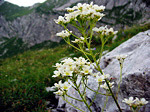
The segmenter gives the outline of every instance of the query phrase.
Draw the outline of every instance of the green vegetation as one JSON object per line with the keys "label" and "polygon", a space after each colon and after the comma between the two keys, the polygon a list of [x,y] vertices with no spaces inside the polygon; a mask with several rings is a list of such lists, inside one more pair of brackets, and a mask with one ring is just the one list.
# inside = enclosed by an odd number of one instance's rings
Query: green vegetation
{"label": "green vegetation", "polygon": [[134,9],[130,8],[131,9],[126,9],[127,6],[130,5],[130,0],[128,3],[122,6],[117,6],[112,8],[111,10],[107,9],[103,12],[106,13],[106,16],[104,16],[104,20],[105,18],[109,20],[109,19],[113,20],[115,22],[113,23],[109,23],[109,21],[108,22],[100,21],[103,23],[108,24],[113,26],[114,25],[120,24],[130,26],[132,26],[134,21],[138,20],[142,18],[142,12],[138,11],[134,11]]}
{"label": "green vegetation", "polygon": [[10,21],[17,18],[18,17],[20,17],[24,15],[30,14],[30,13],[34,10],[29,8],[30,7],[20,7],[16,5],[12,4],[8,2],[4,2],[0,7],[0,14],[1,14],[7,19],[5,20],[10,20]]}
{"label": "green vegetation", "polygon": [[0,38],[0,44],[1,42],[0,49],[0,58],[4,58],[2,59],[6,58],[11,57],[19,53],[23,53],[24,51],[31,50],[37,50],[43,48],[53,48],[61,44],[63,44],[63,41],[62,41],[59,43],[50,41],[49,39],[49,41],[45,41],[41,43],[37,44],[33,45],[35,46],[29,47],[28,47],[29,45],[28,44],[23,42],[22,38],[13,37],[11,38],[2,37],[4,38]]}
{"label": "green vegetation", "polygon": [[[57,101],[51,92],[46,92],[45,87],[52,86],[56,81],[57,83],[58,79],[54,79],[52,78],[53,72],[56,68],[52,67],[57,61],[58,63],[60,59],[71,56],[72,57],[76,56],[77,57],[81,56],[82,54],[65,44],[57,46],[58,47],[52,48],[47,48],[39,49],[44,45],[40,44],[36,46],[35,45],[34,50],[29,50],[24,52],[24,53],[5,59],[1,59],[0,62],[0,107],[2,112],[11,112],[15,111],[20,112],[22,111],[27,112],[27,111],[34,112],[44,112],[46,109],[45,101],[51,101],[51,103],[56,103]],[[150,24],[145,24],[147,25],[139,26],[135,26],[131,28],[124,30],[120,30],[117,35],[117,38],[112,43],[112,36],[106,45],[105,49],[110,51],[112,50],[119,45],[133,36],[142,31],[144,31],[150,29]],[[100,42],[99,44],[96,38],[95,39],[92,43],[94,47],[95,46],[97,47],[96,52],[101,49],[100,48]],[[17,39],[15,37],[8,42],[13,42]],[[4,38],[4,40],[9,40],[6,38]],[[45,44],[47,43],[42,43]]]}
{"label": "green vegetation", "polygon": [[10,38],[2,37],[4,38],[0,38],[1,45],[0,46],[0,54],[2,54],[0,57],[1,58],[3,58],[10,57],[19,53],[23,53],[27,48],[27,47],[26,43],[25,45],[21,38],[17,38],[15,37],[8,39]]}
{"label": "green vegetation", "polygon": [[45,109],[45,101],[50,99],[55,102],[56,101],[52,96],[51,94],[46,92],[45,87],[50,86],[52,86],[56,80],[55,81],[52,77],[54,68],[52,67],[59,59],[69,55],[70,53],[68,49],[68,46],[64,45],[62,45],[52,49],[46,49],[35,51],[31,51],[31,50],[18,55],[11,58],[6,59],[1,62],[0,71],[0,83],[1,81],[0,90],[0,107],[2,112],[7,112],[18,111],[16,112],[23,111],[37,111],[37,108],[41,109]]}

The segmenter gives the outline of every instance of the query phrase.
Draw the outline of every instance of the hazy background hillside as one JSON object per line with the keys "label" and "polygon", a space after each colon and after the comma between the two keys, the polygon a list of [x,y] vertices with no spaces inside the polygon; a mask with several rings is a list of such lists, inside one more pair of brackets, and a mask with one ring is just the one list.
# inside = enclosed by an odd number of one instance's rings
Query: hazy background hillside
{"label": "hazy background hillside", "polygon": [[150,10],[150,4],[149,0],[47,0],[43,3],[39,3],[29,7],[20,7],[11,3],[7,2],[4,2],[4,0],[1,0],[0,3],[0,45],[0,56],[8,55],[10,51],[9,52],[8,44],[13,46],[15,46],[16,52],[22,50],[27,49],[37,44],[40,44],[40,46],[44,45],[45,43],[60,42],[61,38],[55,36],[56,32],[58,32],[62,30],[63,29],[59,25],[55,24],[54,19],[56,19],[59,15],[63,15],[66,11],[65,8],[69,7],[73,7],[75,5],[79,2],[83,3],[84,2],[89,3],[93,1],[95,4],[107,6],[105,12],[103,12],[107,15],[99,22],[99,24],[112,26],[116,29],[124,29],[130,27],[134,24],[142,24],[147,23],[149,22],[150,14],[149,16]]}

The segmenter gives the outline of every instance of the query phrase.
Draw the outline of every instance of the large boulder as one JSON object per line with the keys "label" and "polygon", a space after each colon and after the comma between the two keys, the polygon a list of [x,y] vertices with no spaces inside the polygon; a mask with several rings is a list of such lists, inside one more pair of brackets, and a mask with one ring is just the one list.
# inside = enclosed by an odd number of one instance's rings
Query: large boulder
{"label": "large boulder", "polygon": [[[150,112],[150,30],[144,32],[142,32],[125,42],[116,48],[112,51],[103,56],[100,65],[104,73],[107,73],[111,75],[111,76],[117,84],[120,76],[120,71],[118,59],[114,58],[118,55],[123,54],[127,54],[128,56],[125,60],[123,66],[123,80],[122,82],[118,101],[121,106],[123,110],[123,112],[128,112],[129,108],[126,104],[122,103],[122,100],[131,96],[140,98],[144,98],[149,101],[149,103],[143,107],[142,107],[140,111],[143,112]],[[96,99],[91,107],[93,112],[100,112],[103,107],[105,100],[105,96],[99,95],[97,95]],[[106,106],[106,112],[118,112],[118,110],[111,96],[108,98],[108,102]],[[65,105],[65,111],[68,112],[78,112],[78,110],[77,110],[68,104],[64,102],[60,97],[58,107],[61,107]],[[88,110],[85,105],[81,102],[76,101],[70,98],[67,98],[69,102],[70,102],[74,105],[84,110],[84,111],[88,112]],[[88,86],[91,88],[95,90],[97,89],[98,85],[95,80],[92,76],[90,76],[88,82]],[[95,94],[91,91],[87,89],[86,94],[88,103],[89,102],[90,103]],[[71,88],[68,92],[68,94],[74,97],[79,98],[81,98],[79,96],[73,88]],[[115,85],[116,86],[113,88],[114,94],[116,91],[117,86]]]}

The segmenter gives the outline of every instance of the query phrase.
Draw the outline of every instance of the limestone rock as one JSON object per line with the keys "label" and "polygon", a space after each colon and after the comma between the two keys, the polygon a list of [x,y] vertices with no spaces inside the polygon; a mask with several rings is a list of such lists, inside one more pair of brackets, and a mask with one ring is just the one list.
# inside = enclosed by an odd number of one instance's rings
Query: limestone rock
{"label": "limestone rock", "polygon": [[[122,108],[123,112],[129,112],[129,107],[123,103],[122,102],[123,99],[131,96],[140,98],[144,98],[149,101],[149,103],[145,106],[141,108],[140,112],[148,112],[150,111],[150,60],[150,30],[144,32],[142,32],[133,37],[116,48],[112,51],[103,56],[100,65],[104,73],[109,73],[115,82],[115,87],[113,88],[114,94],[116,91],[117,86],[116,85],[120,76],[119,62],[118,61],[115,57],[118,55],[123,54],[127,54],[128,56],[125,60],[123,66],[123,80],[121,84],[121,88],[118,101]],[[105,100],[105,96],[99,95],[97,95],[96,99],[91,107],[93,112],[100,112],[103,107],[103,103]],[[111,97],[109,97],[107,105],[106,112],[118,112],[116,105]],[[88,111],[84,104],[81,102],[76,101],[69,98],[68,99],[69,101],[76,106],[77,106],[87,112],[89,112]],[[96,90],[98,86],[98,85],[95,80],[92,76],[90,76],[88,82],[88,86],[93,89]],[[95,93],[94,93],[87,89],[86,93],[87,100],[90,103]],[[79,96],[73,88],[71,88],[68,92],[68,94],[74,96],[72,97],[80,98]],[[65,105],[66,112],[71,112],[78,111],[68,104]],[[60,98],[58,107],[60,107],[66,103]]]}

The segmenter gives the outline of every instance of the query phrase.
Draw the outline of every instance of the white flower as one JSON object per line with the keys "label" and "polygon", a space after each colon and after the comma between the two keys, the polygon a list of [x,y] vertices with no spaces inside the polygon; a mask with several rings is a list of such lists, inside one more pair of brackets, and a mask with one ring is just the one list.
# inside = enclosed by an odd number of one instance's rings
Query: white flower
{"label": "white flower", "polygon": [[60,82],[54,84],[54,87],[59,88],[61,88],[62,84],[62,80],[58,81]]}
{"label": "white flower", "polygon": [[80,37],[80,38],[83,42],[84,38],[84,37]]}
{"label": "white flower", "polygon": [[76,17],[76,16],[75,12],[71,12],[73,13],[65,14],[66,23],[69,23],[70,21],[75,19]]}
{"label": "white flower", "polygon": [[127,55],[118,55],[115,57],[119,60],[127,58]]}
{"label": "white flower", "polygon": [[68,37],[71,35],[72,34],[69,34],[73,32],[71,30],[70,33],[66,30],[63,30],[63,31],[56,34],[56,36],[59,36],[63,38]]}
{"label": "white flower", "polygon": [[142,105],[140,106],[147,104],[149,102],[144,99],[146,98],[141,98],[139,101],[139,98],[136,98],[135,100],[135,104],[138,105]]}
{"label": "white flower", "polygon": [[115,34],[113,35],[117,34],[118,31],[114,31],[113,28],[108,29],[107,27],[105,35],[106,33],[106,35]]}
{"label": "white flower", "polygon": [[109,79],[111,77],[109,76],[111,75],[107,74],[102,75],[104,76],[104,79]]}
{"label": "white flower", "polygon": [[84,39],[84,37],[80,37],[80,39],[76,39],[73,41],[71,42],[76,43],[83,43]]}
{"label": "white flower", "polygon": [[92,69],[90,69],[90,66],[84,66],[82,69],[81,73],[87,74],[91,74],[92,73]]}
{"label": "white flower", "polygon": [[75,39],[75,40],[71,42],[76,43],[80,43],[82,41],[78,39]]}
{"label": "white flower", "polygon": [[[109,89],[106,83],[102,84],[104,85],[100,85],[100,87],[105,89],[108,90]],[[109,81],[109,84],[110,88],[114,88],[113,87],[114,82],[110,83]]]}
{"label": "white flower", "polygon": [[100,75],[99,73],[95,73],[91,74],[93,77],[96,77]]}
{"label": "white flower", "polygon": [[81,65],[86,65],[87,64],[88,65],[87,59],[86,61],[85,58],[81,57],[77,58],[76,57],[74,58],[76,61],[76,65],[83,66]]}
{"label": "white flower", "polygon": [[93,5],[93,8],[98,12],[104,11],[105,7],[106,6],[103,6]]}
{"label": "white flower", "polygon": [[54,92],[54,94],[59,95],[63,95],[63,91],[59,90],[56,92]]}
{"label": "white flower", "polygon": [[[107,26],[104,27],[103,26],[98,28],[96,27],[93,28],[93,31],[97,32],[97,33],[102,33],[103,35],[111,35],[112,34],[115,35],[118,32],[113,30],[113,28],[108,29]],[[101,16],[105,16],[102,14]],[[100,16],[100,15],[99,15]]]}
{"label": "white flower", "polygon": [[95,27],[92,29],[92,30],[96,32],[99,32],[99,28]]}
{"label": "white flower", "polygon": [[123,100],[121,101],[129,105],[130,106],[132,106],[134,104],[135,100],[134,101],[133,97],[129,97],[129,99],[126,99],[126,98]]}
{"label": "white flower", "polygon": [[105,81],[105,79],[104,75],[98,76],[97,74],[96,78],[97,82],[101,82]]}
{"label": "white flower", "polygon": [[54,20],[57,24],[66,23],[66,20],[63,18],[65,17],[59,16],[57,20],[54,19]]}
{"label": "white flower", "polygon": [[74,64],[74,60],[70,58],[68,58],[63,60],[60,62],[64,62],[65,65],[70,65]]}
{"label": "white flower", "polygon": [[52,77],[56,77],[60,76],[60,72],[58,71],[54,71],[55,76],[54,74]]}
{"label": "white flower", "polygon": [[77,4],[78,9],[80,9],[84,6],[80,3]]}
{"label": "white flower", "polygon": [[74,71],[76,67],[76,66],[77,65],[74,64],[66,66],[66,70],[69,71]]}
{"label": "white flower", "polygon": [[53,67],[56,67],[58,70],[62,65],[59,63],[55,63],[57,64]]}
{"label": "white flower", "polygon": [[45,87],[45,88],[47,92],[51,91],[55,91],[55,87],[54,86],[52,87]]}
{"label": "white flower", "polygon": [[71,71],[68,69],[69,70],[65,70],[62,75],[63,76],[72,76],[73,74],[72,75],[73,71]]}
{"label": "white flower", "polygon": [[64,82],[61,86],[61,89],[64,90],[68,90],[71,86],[68,82]]}

